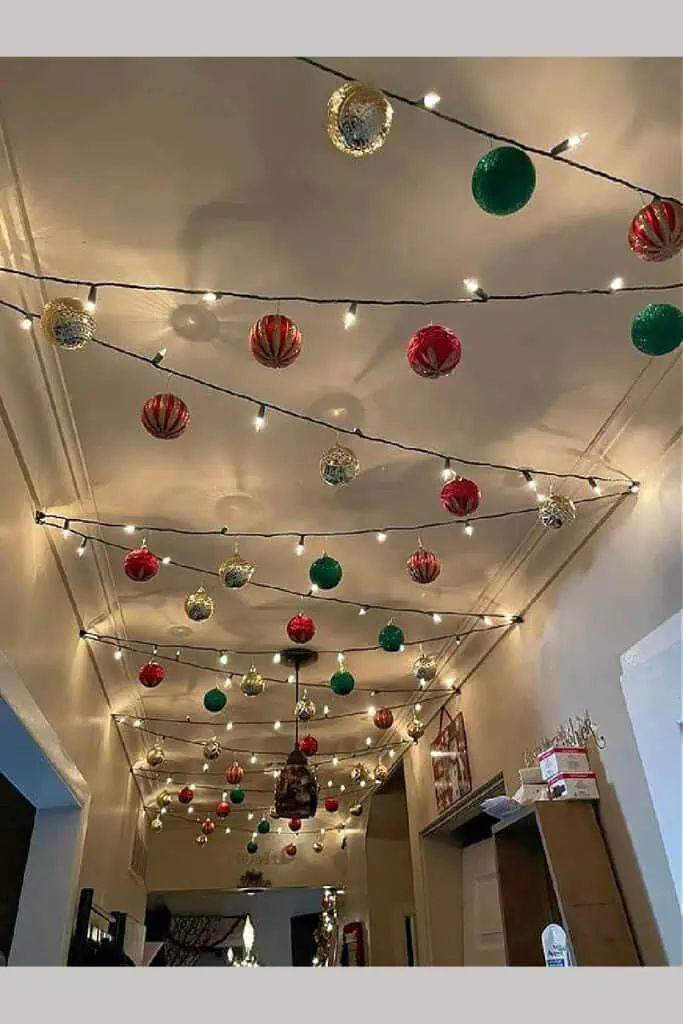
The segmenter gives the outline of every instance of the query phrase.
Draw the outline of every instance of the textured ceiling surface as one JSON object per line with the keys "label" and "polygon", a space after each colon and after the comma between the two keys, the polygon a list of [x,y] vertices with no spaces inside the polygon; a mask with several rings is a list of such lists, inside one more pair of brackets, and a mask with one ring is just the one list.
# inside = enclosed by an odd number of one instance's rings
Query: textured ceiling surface
{"label": "textured ceiling surface", "polygon": [[[461,295],[463,277],[473,276],[499,293],[602,286],[620,274],[630,283],[655,284],[674,279],[668,266],[641,263],[628,252],[627,224],[644,199],[623,188],[539,158],[536,192],[526,209],[508,218],[488,217],[471,200],[470,174],[487,141],[402,106],[398,108],[384,149],[366,160],[349,160],[331,146],[324,129],[324,110],[335,80],[289,59],[4,60],[0,66],[3,118],[40,270],[59,275],[283,294],[377,297]],[[342,308],[282,303],[303,331],[303,354],[290,369],[271,371],[253,361],[246,342],[250,325],[274,304],[221,298],[213,307],[174,295],[106,290],[98,298],[98,336],[147,355],[164,345],[170,366],[346,426],[487,460],[570,470],[645,363],[629,342],[630,320],[648,296],[557,298],[422,311],[416,308],[362,309],[354,329],[343,330]],[[179,441],[163,443],[150,438],[139,424],[142,403],[167,384],[164,374],[93,346],[60,357],[100,519],[208,529],[318,531],[415,523],[445,518],[439,504],[439,464],[432,459],[354,441],[362,472],[349,488],[328,488],[319,480],[319,456],[335,439],[329,432],[270,413],[260,435],[253,430],[253,407],[188,384],[170,384],[192,409],[192,425]],[[351,59],[334,62],[350,74],[414,97],[436,88],[445,111],[538,146],[550,146],[572,132],[588,131],[580,159],[671,195],[680,189],[680,67],[663,60]],[[286,644],[285,622],[302,608],[314,615],[319,629],[313,644],[330,651],[373,644],[388,614],[291,598],[250,586],[229,593],[207,577],[217,608],[208,624],[191,624],[183,612],[183,599],[202,579],[171,564],[148,584],[132,584],[121,571],[119,554],[109,553],[127,636],[162,643],[268,650]],[[334,594],[363,602],[469,610],[532,524],[522,517],[481,525],[469,539],[456,527],[430,531],[421,538],[444,562],[439,582],[425,589],[410,581],[403,563],[418,542],[417,533],[392,534],[382,546],[373,537],[330,539],[326,547],[342,564],[345,578]],[[241,696],[236,676],[225,711],[211,719],[200,705],[210,674],[171,663],[163,686],[143,696],[144,715],[204,720],[201,726],[158,726],[165,734],[205,739],[215,732],[224,744],[277,753],[291,748],[291,724],[274,733],[272,722],[292,717],[292,687],[274,683],[256,700]],[[326,755],[383,741],[366,716],[334,719],[335,714],[409,699],[358,692],[344,699],[316,688],[319,715],[312,727]],[[415,377],[404,358],[408,339],[433,316],[461,336],[464,356],[455,374],[436,382]],[[256,565],[254,580],[306,591],[308,564],[326,545],[310,540],[301,559],[289,540],[243,540],[239,550]],[[413,648],[393,655],[378,651],[348,656],[359,689],[411,688]],[[149,542],[161,554],[213,570],[232,549],[232,539],[164,536]],[[527,506],[530,496],[518,474],[481,470],[482,513]],[[406,615],[398,617],[410,641],[455,631],[457,620]],[[170,774],[179,782],[201,768],[201,750],[167,741]],[[333,652],[305,674],[305,682],[323,684],[337,665]],[[138,657],[126,656],[127,701],[117,697],[117,709],[133,703]],[[265,655],[254,659],[263,674],[287,678]],[[108,634],[117,628],[104,609],[92,628]],[[264,723],[225,732],[226,722],[248,718]],[[247,670],[251,657],[233,656],[231,669]],[[456,657],[438,685],[458,674]],[[17,253],[16,264],[29,268],[29,253]],[[319,722],[325,702],[333,718]]]}

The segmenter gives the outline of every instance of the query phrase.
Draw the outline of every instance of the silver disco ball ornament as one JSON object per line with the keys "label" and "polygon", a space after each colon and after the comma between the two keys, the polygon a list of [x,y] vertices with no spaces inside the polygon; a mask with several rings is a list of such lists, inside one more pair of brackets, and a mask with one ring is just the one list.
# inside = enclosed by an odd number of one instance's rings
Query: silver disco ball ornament
{"label": "silver disco ball ornament", "polygon": [[327,118],[327,129],[329,137],[335,146],[345,154],[355,157],[364,157],[377,151],[384,143],[390,131],[393,115],[393,109],[389,101],[381,91],[357,82],[349,82],[337,88],[328,101]]}
{"label": "silver disco ball ornament", "polygon": [[151,822],[151,830],[157,832],[163,830],[163,822],[160,816],[158,814]]}
{"label": "silver disco ball ornament", "polygon": [[321,479],[329,485],[334,487],[346,485],[353,481],[358,475],[360,471],[360,464],[358,458],[351,449],[336,443],[322,455],[320,463],[320,471]]}
{"label": "silver disco ball ornament", "polygon": [[424,734],[425,730],[425,725],[421,720],[414,716],[408,725],[406,730],[409,737],[416,744]]}
{"label": "silver disco ball ornament", "polygon": [[302,722],[308,722],[316,715],[316,705],[308,696],[305,689],[302,697],[296,704],[294,710],[295,717]]}
{"label": "silver disco ball ornament", "polygon": [[422,654],[414,662],[412,669],[414,675],[419,681],[430,682],[435,678],[437,671],[437,662],[435,656]]}
{"label": "silver disco ball ornament", "polygon": [[544,528],[556,530],[575,521],[576,515],[576,508],[574,503],[571,499],[558,495],[551,495],[541,501],[538,511],[538,519]]}
{"label": "silver disco ball ornament", "polygon": [[221,745],[217,739],[214,737],[205,744],[203,750],[204,758],[208,761],[212,761],[218,759],[222,753],[222,749]]}

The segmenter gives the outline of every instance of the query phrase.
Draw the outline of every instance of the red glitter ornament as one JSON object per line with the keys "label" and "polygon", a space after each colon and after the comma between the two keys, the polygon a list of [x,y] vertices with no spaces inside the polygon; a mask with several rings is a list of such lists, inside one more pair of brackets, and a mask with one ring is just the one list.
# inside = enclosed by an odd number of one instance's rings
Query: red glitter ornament
{"label": "red glitter ornament", "polygon": [[385,730],[391,727],[393,723],[393,714],[390,708],[378,708],[375,713],[373,720],[376,727],[381,730]]}
{"label": "red glitter ornament", "polygon": [[339,805],[339,801],[334,797],[329,797],[325,799],[324,804],[325,810],[331,813],[337,812]]}
{"label": "red glitter ornament", "polygon": [[659,262],[672,258],[680,252],[683,245],[683,206],[675,200],[656,199],[640,209],[631,223],[628,235],[628,243],[631,250],[635,255],[646,261]]}
{"label": "red glitter ornament", "polygon": [[194,791],[188,786],[183,786],[178,793],[178,801],[182,804],[186,805],[191,803],[193,799],[194,795]]}
{"label": "red glitter ornament", "polygon": [[238,761],[234,761],[225,771],[225,778],[228,783],[233,786],[238,786],[241,782],[244,776],[244,771]]}
{"label": "red glitter ornament", "polygon": [[290,819],[288,824],[291,831],[294,832],[298,832],[301,828],[302,824],[302,820],[298,817],[294,817]]}
{"label": "red glitter ornament", "polygon": [[299,614],[292,617],[287,623],[286,630],[289,637],[293,642],[302,644],[310,641],[315,634],[316,628],[315,624],[312,618],[303,614]]}
{"label": "red glitter ornament", "polygon": [[419,330],[410,341],[407,350],[407,357],[410,365],[416,374],[428,378],[436,378],[450,374],[457,366],[460,360],[462,351],[460,339],[448,328],[438,325],[430,325]]}
{"label": "red glitter ornament", "polygon": [[129,578],[137,582],[144,582],[153,578],[158,572],[160,565],[160,559],[144,546],[128,551],[124,558],[123,563],[123,567],[126,574]]}
{"label": "red glitter ornament", "polygon": [[159,685],[163,680],[165,676],[165,670],[162,665],[154,661],[149,661],[141,666],[138,673],[139,682],[144,686],[148,688],[153,688]]}
{"label": "red glitter ornament", "polygon": [[226,801],[221,800],[216,806],[215,811],[216,815],[221,818],[227,818],[231,812],[231,805]]}
{"label": "red glitter ornament", "polygon": [[410,576],[416,582],[422,584],[428,584],[436,580],[440,573],[441,569],[441,564],[439,558],[431,551],[424,549],[421,544],[418,549],[407,559],[406,566]]}
{"label": "red glitter ornament", "polygon": [[287,856],[292,857],[296,856],[297,850],[297,846],[293,843],[289,843],[285,848],[285,852]]}
{"label": "red glitter ornament", "polygon": [[216,827],[214,822],[207,818],[201,825],[201,830],[203,834],[208,836],[214,832]]}
{"label": "red glitter ornament", "polygon": [[440,499],[442,507],[455,516],[465,516],[475,512],[480,503],[481,493],[477,484],[470,480],[462,477],[457,478],[445,484],[440,493]]}
{"label": "red glitter ornament", "polygon": [[190,422],[191,416],[189,409],[183,400],[171,393],[160,393],[153,396],[146,401],[142,409],[141,420],[143,425],[149,434],[158,439],[176,439],[183,434]]}
{"label": "red glitter ornament", "polygon": [[295,323],[287,317],[279,314],[268,314],[255,322],[250,331],[249,343],[252,354],[257,361],[263,365],[272,368],[285,368],[295,361],[301,352],[302,342],[301,333]]}
{"label": "red glitter ornament", "polygon": [[311,735],[307,735],[299,741],[299,748],[304,755],[308,757],[315,755],[318,751],[319,747],[319,743],[315,737]]}

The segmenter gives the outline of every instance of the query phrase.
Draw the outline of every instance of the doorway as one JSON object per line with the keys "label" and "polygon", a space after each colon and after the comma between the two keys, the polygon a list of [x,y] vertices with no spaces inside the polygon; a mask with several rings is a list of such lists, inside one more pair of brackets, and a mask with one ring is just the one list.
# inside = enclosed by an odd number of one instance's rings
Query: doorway
{"label": "doorway", "polygon": [[491,837],[464,847],[462,851],[463,966],[504,966],[506,962],[503,929],[494,843]]}

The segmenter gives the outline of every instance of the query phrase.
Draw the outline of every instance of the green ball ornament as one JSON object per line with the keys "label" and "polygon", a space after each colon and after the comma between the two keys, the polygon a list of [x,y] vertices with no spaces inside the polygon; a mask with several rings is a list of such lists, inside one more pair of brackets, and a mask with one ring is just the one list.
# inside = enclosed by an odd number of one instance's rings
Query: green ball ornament
{"label": "green ball ornament", "polygon": [[268,834],[270,831],[270,824],[267,819],[263,819],[258,822],[257,829],[258,833],[262,835]]}
{"label": "green ball ornament", "polygon": [[312,563],[309,570],[309,575],[311,582],[315,584],[321,589],[325,590],[332,589],[338,585],[342,578],[342,568],[340,564],[337,560],[326,554],[325,554]]}
{"label": "green ball ornament", "polygon": [[394,652],[399,651],[405,640],[404,634],[401,628],[392,622],[390,622],[379,631],[378,638],[378,643],[383,650],[390,652]]}
{"label": "green ball ornament", "polygon": [[254,840],[250,840],[247,844],[246,849],[249,854],[255,854],[258,849],[258,844]]}
{"label": "green ball ornament", "polygon": [[330,680],[330,686],[332,690],[336,695],[343,696],[348,695],[354,688],[355,684],[355,680],[353,676],[349,671],[341,670],[334,673]]}
{"label": "green ball ornament", "polygon": [[481,157],[475,167],[472,177],[472,193],[477,204],[484,212],[500,216],[508,215],[516,212],[525,206],[534,192],[536,181],[535,165],[524,151],[514,147],[502,146],[491,150]]}
{"label": "green ball ornament", "polygon": [[219,688],[214,688],[204,693],[203,703],[206,710],[213,713],[218,713],[224,708],[227,702],[226,696]]}
{"label": "green ball ornament", "polygon": [[244,790],[239,787],[234,787],[230,792],[229,796],[231,804],[240,804],[245,800],[245,795]]}
{"label": "green ball ornament", "polygon": [[656,303],[648,305],[638,312],[632,321],[631,334],[632,342],[638,350],[650,356],[664,355],[673,351],[678,347],[683,339],[683,313],[675,306],[663,303]]}

